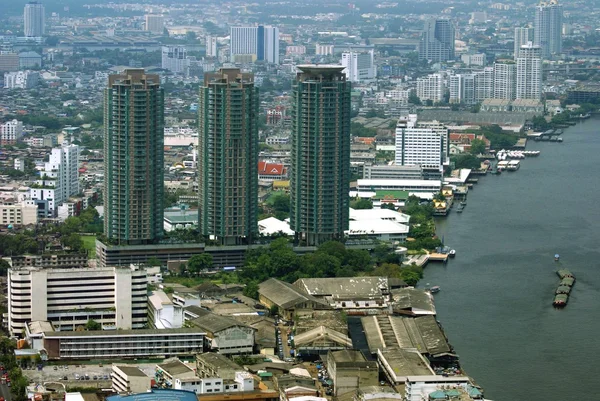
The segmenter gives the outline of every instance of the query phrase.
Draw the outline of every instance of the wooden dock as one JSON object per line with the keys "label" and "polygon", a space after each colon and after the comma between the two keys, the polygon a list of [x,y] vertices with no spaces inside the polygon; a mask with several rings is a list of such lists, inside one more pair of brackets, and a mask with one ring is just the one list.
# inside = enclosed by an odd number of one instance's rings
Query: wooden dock
{"label": "wooden dock", "polygon": [[445,263],[448,261],[449,257],[449,255],[448,254],[440,253],[430,253],[429,256],[429,260],[432,261],[437,261]]}

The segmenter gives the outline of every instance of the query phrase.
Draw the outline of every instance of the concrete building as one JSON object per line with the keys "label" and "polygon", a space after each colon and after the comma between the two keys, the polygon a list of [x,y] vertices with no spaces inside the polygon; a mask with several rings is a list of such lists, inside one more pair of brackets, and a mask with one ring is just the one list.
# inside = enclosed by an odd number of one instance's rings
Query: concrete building
{"label": "concrete building", "polygon": [[0,201],[0,225],[5,226],[19,226],[36,224],[38,220],[36,204],[31,201],[25,200],[20,202]]}
{"label": "concrete building", "polygon": [[92,359],[109,360],[113,358],[165,358],[177,356],[191,356],[203,352],[204,334],[195,329],[182,328],[178,329],[157,330],[153,329],[125,330],[78,331],[43,332],[43,344],[50,360],[88,360]]}
{"label": "concrete building", "polygon": [[535,45],[531,42],[522,46],[516,61],[516,99],[525,99],[540,100],[542,95],[542,66],[541,47]]}
{"label": "concrete building", "polygon": [[180,75],[187,75],[188,70],[190,63],[190,61],[187,56],[187,50],[185,46],[179,45],[172,46],[162,46],[162,58],[161,67],[175,74]]}
{"label": "concrete building", "polygon": [[274,278],[273,277],[259,285],[259,302],[266,307],[270,309],[276,306],[279,310],[279,314],[287,319],[292,319],[296,315],[310,314],[315,310],[324,310],[331,309],[328,303],[313,296],[303,292],[298,288],[290,284]]}
{"label": "concrete building", "polygon": [[36,2],[30,2],[25,5],[24,12],[24,35],[27,37],[39,37],[44,36],[45,32],[45,10],[43,4]]}
{"label": "concrete building", "polygon": [[171,328],[179,328],[183,327],[184,318],[183,307],[175,305],[163,291],[158,290],[152,292],[148,297],[148,324],[150,328],[162,329]]}
{"label": "concrete building", "polygon": [[449,101],[451,103],[473,104],[477,103],[475,96],[476,93],[475,74],[462,74],[450,75],[448,79]]}
{"label": "concrete building", "polygon": [[40,179],[36,180],[35,184],[30,187],[29,194],[29,198],[37,203],[47,201],[48,209],[38,206],[38,215],[41,217],[57,217],[58,206],[65,202],[71,197],[79,193],[79,174],[78,169],[79,147],[76,145],[68,145],[60,148],[53,148],[48,161],[44,164],[44,168],[40,173]]}
{"label": "concrete building", "polygon": [[315,46],[315,53],[316,55],[325,56],[332,55],[334,52],[334,45],[330,44],[318,44],[318,42]]}
{"label": "concrete building", "polygon": [[5,259],[8,261],[12,268],[16,269],[24,267],[55,268],[83,268],[88,266],[88,257],[87,253],[59,253],[55,254],[49,253],[44,253],[40,255],[26,255],[12,256]]}
{"label": "concrete building", "polygon": [[218,41],[216,36],[210,36],[210,35],[206,37],[206,44],[205,42],[206,50],[206,56],[209,57],[218,57]]}
{"label": "concrete building", "polygon": [[242,370],[240,366],[224,355],[216,353],[208,352],[206,353],[198,354],[196,357],[196,375],[201,378],[213,378],[217,377],[226,380],[234,380],[236,376],[236,373]]}
{"label": "concrete building", "polygon": [[368,386],[377,386],[379,382],[379,369],[376,361],[368,361],[360,351],[356,350],[341,350],[339,351],[330,351],[327,355],[327,370],[334,385],[334,396],[338,397],[344,394],[356,391],[358,388],[362,388]]}
{"label": "concrete building", "polygon": [[475,102],[480,102],[486,99],[492,98],[494,94],[494,67],[487,67],[482,70],[474,72],[474,94]]}
{"label": "concrete building", "polygon": [[146,290],[147,278],[145,269],[137,268],[88,268],[83,275],[80,269],[69,269],[26,267],[10,269],[8,275],[8,327],[12,335],[20,336],[28,321],[51,321],[57,329],[63,331],[72,331],[85,326],[90,319],[98,322],[106,329],[127,329],[144,327],[147,322],[147,297]]}
{"label": "concrete building", "polygon": [[516,27],[514,31],[514,59],[516,60],[519,55],[522,46],[530,42],[534,41],[534,29],[530,27]]}
{"label": "concrete building", "polygon": [[34,68],[38,68],[42,67],[42,56],[36,52],[30,51],[19,53],[19,68],[22,69]]}
{"label": "concrete building", "polygon": [[216,314],[196,306],[190,306],[185,309],[185,317],[187,324],[197,327],[206,333],[207,344],[207,348],[211,350],[225,355],[246,354],[252,354],[254,345],[254,339],[255,329],[249,326],[243,324],[233,318]]}
{"label": "concrete building", "polygon": [[297,240],[306,245],[316,245],[334,238],[342,238],[349,225],[348,215],[349,205],[348,197],[350,174],[350,130],[351,86],[342,72],[343,66],[300,65],[292,90],[293,107],[290,195],[290,226],[296,233]]}
{"label": "concrete building", "polygon": [[419,45],[419,59],[434,62],[442,62],[455,59],[455,31],[452,22],[448,19],[434,19],[426,21]]}
{"label": "concrete building", "polygon": [[164,31],[165,25],[164,20],[164,16],[160,15],[150,14],[144,15],[145,23],[144,30],[150,32],[154,34],[162,35]]}
{"label": "concrete building", "polygon": [[34,71],[17,71],[19,72],[4,73],[4,89],[30,89],[34,87],[38,84],[39,78],[39,73]]}
{"label": "concrete building", "polygon": [[480,390],[472,385],[469,378],[465,376],[455,376],[425,375],[423,376],[408,376],[404,384],[405,391],[404,400],[409,401],[422,401],[425,396],[427,400],[450,399],[450,394],[454,399],[471,400],[483,399],[483,395]]}
{"label": "concrete building", "polygon": [[375,78],[374,55],[374,50],[372,49],[367,52],[356,52],[354,51],[342,53],[341,65],[345,67],[343,71],[346,75],[348,81],[353,82],[359,82],[373,79]]}
{"label": "concrete building", "polygon": [[253,74],[243,73],[238,69],[220,69],[217,73],[205,73],[204,86],[200,89],[199,116],[200,121],[198,151],[200,212],[199,217],[199,227],[202,234],[217,239],[223,244],[239,244],[248,242],[257,234],[258,192],[258,88],[255,87]]}
{"label": "concrete building", "polygon": [[226,380],[220,377],[204,378],[192,377],[194,378],[176,378],[174,389],[192,391],[199,395],[204,394],[250,392],[254,391],[254,378],[250,373],[243,371],[235,372],[235,378],[232,380]]}
{"label": "concrete building", "polygon": [[494,63],[494,94],[493,98],[496,99],[513,100],[516,96],[516,63],[511,60],[499,60]]}
{"label": "concrete building", "polygon": [[138,368],[134,366],[123,366],[113,365],[111,374],[112,382],[112,390],[117,393],[124,393],[128,394],[148,392],[151,388],[151,378]]}
{"label": "concrete building", "polygon": [[233,62],[239,62],[240,58],[247,58],[249,55],[251,61],[263,61],[274,64],[279,64],[279,28],[270,26],[258,25],[260,26],[238,27],[231,27],[230,32],[230,52]]}
{"label": "concrete building", "polygon": [[19,70],[19,55],[11,51],[0,51],[0,72],[13,72]]}
{"label": "concrete building", "polygon": [[170,389],[175,388],[175,383],[177,379],[181,379],[196,378],[196,374],[194,369],[194,365],[191,366],[186,363],[184,363],[178,359],[175,359],[164,363],[156,365],[155,374],[156,383],[157,387]]}
{"label": "concrete building", "polygon": [[23,124],[21,121],[14,119],[0,124],[0,145],[13,145],[17,143],[21,139],[23,135]]}
{"label": "concrete building", "polygon": [[558,2],[558,0],[552,0],[546,1],[542,0],[535,9],[534,30],[534,44],[540,46],[543,58],[548,58],[562,53],[562,39],[563,17],[563,7]]}
{"label": "concrete building", "polygon": [[425,77],[417,78],[416,91],[417,97],[423,102],[429,100],[435,103],[438,102],[442,102],[446,93],[446,81],[443,73],[437,73],[435,74],[431,74]]}
{"label": "concrete building", "polygon": [[471,53],[467,54],[462,54],[461,57],[461,61],[467,65],[468,66],[477,66],[484,67],[487,63],[487,57],[485,53],[469,54]]}
{"label": "concrete building", "polygon": [[120,244],[140,244],[153,243],[163,236],[164,149],[163,145],[164,105],[164,93],[160,86],[160,79],[158,75],[146,74],[143,69],[127,69],[122,74],[110,75],[107,87],[104,92],[104,112],[105,116],[104,139],[105,172],[104,181],[104,198],[105,204],[104,235]]}

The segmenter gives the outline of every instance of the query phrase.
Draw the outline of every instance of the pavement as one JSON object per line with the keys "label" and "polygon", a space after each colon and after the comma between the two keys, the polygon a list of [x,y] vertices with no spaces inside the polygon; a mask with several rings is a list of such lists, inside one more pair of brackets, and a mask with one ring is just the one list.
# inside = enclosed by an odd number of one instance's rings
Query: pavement
{"label": "pavement", "polygon": [[0,396],[5,398],[4,399],[7,401],[11,401],[11,396],[10,387],[9,387],[5,384],[0,384]]}

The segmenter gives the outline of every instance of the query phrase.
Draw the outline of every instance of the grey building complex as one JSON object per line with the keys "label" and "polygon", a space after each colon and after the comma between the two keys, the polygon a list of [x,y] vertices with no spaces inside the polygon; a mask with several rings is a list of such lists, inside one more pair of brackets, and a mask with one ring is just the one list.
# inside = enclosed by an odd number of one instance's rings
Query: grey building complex
{"label": "grey building complex", "polygon": [[351,86],[342,72],[344,66],[328,66],[300,65],[292,90],[292,136],[290,198],[290,226],[296,233],[296,239],[307,245],[317,245],[333,238],[342,238],[349,225],[350,136]]}
{"label": "grey building complex", "polygon": [[105,168],[104,190],[105,210],[104,232],[106,236],[120,244],[146,244],[155,242],[163,235],[163,177],[164,151],[163,147],[164,103],[164,95],[158,75],[146,74],[143,69],[127,69],[121,74],[111,75],[104,95],[104,123],[105,127],[104,140]]}
{"label": "grey building complex", "polygon": [[200,211],[199,216],[199,225],[201,234],[214,236],[224,244],[237,244],[244,243],[257,233],[258,193],[258,88],[255,87],[253,74],[241,73],[239,69],[228,69],[222,68],[218,72],[205,74],[204,85],[200,90],[199,115],[199,137],[198,150]]}
{"label": "grey building complex", "polygon": [[455,45],[454,41],[455,31],[451,21],[448,19],[436,19],[427,21],[426,20],[419,46],[419,60],[428,60],[432,62],[440,62],[454,59],[455,55]]}
{"label": "grey building complex", "polygon": [[534,44],[540,46],[542,51],[542,57],[547,58],[562,52],[562,34],[563,12],[562,5],[559,5],[557,0],[550,0],[549,2],[542,1],[536,7],[534,25]]}

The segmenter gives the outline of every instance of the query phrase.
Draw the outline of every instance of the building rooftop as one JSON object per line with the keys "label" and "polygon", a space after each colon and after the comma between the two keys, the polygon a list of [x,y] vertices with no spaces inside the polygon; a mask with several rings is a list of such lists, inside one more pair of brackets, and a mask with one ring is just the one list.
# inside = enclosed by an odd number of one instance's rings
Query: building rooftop
{"label": "building rooftop", "polygon": [[175,329],[150,329],[128,330],[108,330],[86,331],[78,331],[44,332],[44,338],[91,337],[115,337],[135,335],[136,336],[150,336],[165,335],[188,334],[193,334],[204,335],[203,331],[196,328],[179,328]]}
{"label": "building rooftop", "polygon": [[396,378],[403,378],[407,376],[434,375],[435,373],[430,367],[428,363],[420,354],[417,350],[401,349],[382,349],[378,350],[378,359],[390,368],[387,369],[392,371]]}
{"label": "building rooftop", "polygon": [[167,373],[172,376],[188,373],[195,371],[191,367],[184,363],[179,360],[175,360],[162,364],[157,364],[157,367],[161,369]]}
{"label": "building rooftop", "polygon": [[173,401],[198,401],[196,393],[191,391],[166,389],[153,389],[149,392],[127,395],[117,395],[106,397],[106,401],[162,401],[166,400]]}
{"label": "building rooftop", "polygon": [[387,292],[389,287],[387,281],[387,277],[340,277],[338,278],[305,278],[297,280],[294,284],[295,286],[308,294],[315,296],[329,296],[348,297],[357,296],[362,297],[381,296],[383,292]]}
{"label": "building rooftop", "polygon": [[276,279],[272,278],[259,285],[259,293],[270,300],[281,308],[286,309],[290,308],[300,303],[303,303],[309,301],[318,303],[326,306],[326,304],[310,295],[303,293],[290,284]]}
{"label": "building rooftop", "polygon": [[115,367],[122,371],[122,372],[128,376],[137,377],[148,377],[144,372],[137,367],[131,366],[115,365]]}
{"label": "building rooftop", "polygon": [[220,368],[231,369],[237,371],[242,370],[242,367],[231,360],[224,355],[212,352],[205,352],[207,353],[197,354],[196,359],[206,364],[216,368]]}
{"label": "building rooftop", "polygon": [[420,315],[435,315],[436,312],[432,297],[430,293],[420,289],[408,288],[401,288],[403,289],[394,290],[392,294],[393,302],[393,309],[396,313],[415,316]]}
{"label": "building rooftop", "polygon": [[239,326],[247,326],[232,318],[226,316],[222,316],[197,306],[190,306],[185,308],[186,312],[191,313],[197,317],[189,321],[197,327],[207,332],[216,333],[229,328]]}
{"label": "building rooftop", "polygon": [[33,322],[28,323],[28,329],[31,334],[40,334],[44,332],[50,332],[54,331],[54,328],[52,324],[48,321],[31,321]]}
{"label": "building rooftop", "polygon": [[340,347],[351,348],[352,346],[352,340],[346,335],[331,329],[324,326],[320,326],[311,330],[298,334],[294,338],[294,344],[297,348],[318,346],[321,344],[329,344],[333,343]]}

